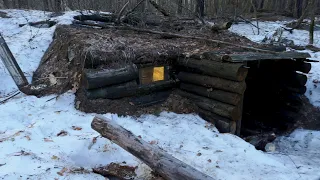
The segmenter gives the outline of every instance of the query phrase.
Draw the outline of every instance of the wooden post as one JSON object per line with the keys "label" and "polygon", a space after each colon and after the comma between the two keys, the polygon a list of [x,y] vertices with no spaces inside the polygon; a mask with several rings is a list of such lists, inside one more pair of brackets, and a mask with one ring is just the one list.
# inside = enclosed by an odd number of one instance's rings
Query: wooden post
{"label": "wooden post", "polygon": [[19,89],[24,86],[28,85],[28,82],[22,71],[19,66],[4,39],[0,33],[0,58],[8,70],[11,76],[15,82]]}
{"label": "wooden post", "polygon": [[167,153],[163,150],[156,146],[150,144],[144,141],[129,131],[123,128],[113,121],[104,117],[100,116],[96,116],[91,123],[91,127],[98,132],[104,137],[107,138],[121,147],[148,165],[153,170],[164,178],[168,180],[213,180],[213,178],[201,172],[181,161],[175,158]]}

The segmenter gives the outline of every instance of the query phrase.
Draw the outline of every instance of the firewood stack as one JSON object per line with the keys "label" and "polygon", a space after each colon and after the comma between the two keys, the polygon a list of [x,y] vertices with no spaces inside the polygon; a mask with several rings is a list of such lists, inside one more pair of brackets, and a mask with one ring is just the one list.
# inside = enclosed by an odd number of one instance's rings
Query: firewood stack
{"label": "firewood stack", "polygon": [[199,115],[203,118],[215,124],[219,131],[225,133],[231,133],[235,134],[237,129],[237,122],[242,120],[242,101],[244,93],[246,89],[246,85],[245,81],[248,71],[243,65],[243,63],[235,63],[223,62],[221,56],[210,56],[206,58],[203,55],[203,58],[182,58],[177,61],[177,65],[179,70],[178,78],[181,82],[180,89],[181,87],[180,95],[187,98],[192,99],[199,108]]}

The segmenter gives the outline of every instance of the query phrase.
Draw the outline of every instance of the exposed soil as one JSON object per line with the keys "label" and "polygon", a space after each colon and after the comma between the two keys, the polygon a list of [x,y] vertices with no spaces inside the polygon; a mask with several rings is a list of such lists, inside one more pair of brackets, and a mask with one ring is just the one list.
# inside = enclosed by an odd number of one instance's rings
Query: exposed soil
{"label": "exposed soil", "polygon": [[302,98],[303,105],[299,114],[301,115],[297,118],[297,122],[294,127],[295,128],[301,127],[301,128],[313,130],[320,130],[320,108],[318,107],[314,107],[304,95]]}
{"label": "exposed soil", "polygon": [[145,114],[151,114],[158,115],[164,111],[169,111],[174,112],[180,114],[187,114],[197,112],[197,107],[189,100],[177,94],[175,90],[170,91],[167,98],[161,98],[161,101],[151,101],[155,103],[147,106],[137,104],[136,101],[137,97],[131,97],[114,100],[105,99],[89,100],[85,95],[84,90],[78,90],[75,103],[76,108],[87,113],[114,113],[125,116],[125,115],[138,116]]}

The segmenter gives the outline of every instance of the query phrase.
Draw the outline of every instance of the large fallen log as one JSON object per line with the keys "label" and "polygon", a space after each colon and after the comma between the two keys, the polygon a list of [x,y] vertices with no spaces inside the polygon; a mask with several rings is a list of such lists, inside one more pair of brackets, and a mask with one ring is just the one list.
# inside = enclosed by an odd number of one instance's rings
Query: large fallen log
{"label": "large fallen log", "polygon": [[113,121],[103,117],[99,116],[94,118],[90,126],[104,137],[110,140],[138,158],[149,166],[153,170],[164,178],[170,180],[176,180],[180,179],[187,180],[213,180],[213,178],[199,171],[185,163],[179,160],[168,154],[163,150],[158,147],[144,141],[129,131],[123,128],[117,124]]}
{"label": "large fallen log", "polygon": [[213,123],[217,129],[218,129],[220,133],[228,133],[235,134],[236,132],[236,122],[234,121],[230,121],[230,120],[215,114],[211,112],[205,110],[199,109],[199,116],[208,121]]}
{"label": "large fallen log", "polygon": [[213,32],[217,32],[223,30],[227,30],[232,26],[232,22],[226,22],[222,23],[219,23],[212,25],[209,26]]}
{"label": "large fallen log", "polygon": [[183,91],[177,91],[177,93],[183,97],[189,98],[189,99],[193,100],[198,107],[204,110],[206,110],[216,114],[223,117],[236,121],[240,119],[242,114],[240,110],[239,106],[234,106],[217,101],[200,96],[190,93]]}
{"label": "large fallen log", "polygon": [[138,79],[138,68],[134,65],[129,65],[119,69],[112,69],[98,70],[88,69],[84,70],[83,79],[83,86],[87,89],[94,89],[98,88],[112,85],[116,84],[120,84],[126,82],[136,79]]}
{"label": "large fallen log", "polygon": [[180,72],[178,75],[179,81],[180,79],[183,83],[184,82],[190,83],[206,87],[211,88],[219,89],[240,94],[242,94],[245,92],[246,88],[246,83],[244,82],[237,82],[224,79],[215,77],[213,77],[202,75],[191,73],[184,72]]}
{"label": "large fallen log", "polygon": [[161,81],[154,83],[136,86],[133,81],[131,85],[128,83],[114,86],[101,88],[97,89],[87,90],[86,95],[89,99],[97,99],[101,98],[110,99],[116,99],[120,98],[127,97],[144,94],[149,94],[153,92],[157,92],[173,88],[177,85],[177,81],[171,80],[167,81]]}
{"label": "large fallen log", "polygon": [[210,88],[208,88],[191,84],[181,83],[180,86],[180,88],[186,91],[200,95],[206,97],[222,102],[233,105],[237,105],[240,103],[241,99],[241,95],[235,93],[231,93],[226,91]]}
{"label": "large fallen log", "polygon": [[178,65],[185,67],[187,67],[187,70],[192,72],[199,73],[211,76],[219,77],[230,80],[237,81],[244,81],[248,73],[247,69],[243,68],[243,64],[239,63],[226,63],[207,60],[203,59],[204,60],[188,59],[182,59],[182,58],[177,61]]}

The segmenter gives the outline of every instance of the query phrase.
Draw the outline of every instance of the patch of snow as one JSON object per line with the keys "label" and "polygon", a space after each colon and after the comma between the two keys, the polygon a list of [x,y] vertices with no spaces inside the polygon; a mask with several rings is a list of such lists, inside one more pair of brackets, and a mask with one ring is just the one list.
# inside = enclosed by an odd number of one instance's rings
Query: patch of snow
{"label": "patch of snow", "polygon": [[[57,24],[71,24],[74,16],[80,14],[74,11],[66,12],[61,16],[51,18],[48,16],[52,13],[43,11],[32,11],[9,9],[11,10],[1,10],[8,13],[12,18],[0,18],[0,32],[6,41],[9,47],[18,63],[30,83],[34,71],[36,70],[40,62],[42,57],[52,41],[52,37],[54,32],[57,25],[50,28],[38,28],[26,25],[22,27],[19,27],[19,24],[25,24],[31,22],[35,22],[40,21],[49,20],[57,21]],[[2,62],[0,60],[0,83],[6,86],[0,86],[0,98],[13,91],[18,89],[17,88],[9,73]]]}
{"label": "patch of snow", "polygon": [[[264,22],[259,22],[260,34],[258,34],[257,28],[256,28],[249,24],[236,24],[231,27],[230,31],[240,35],[244,36],[253,41],[261,44],[263,39],[270,36],[276,32],[278,28],[284,27],[287,22],[281,21],[274,22],[266,21]],[[306,96],[314,106],[320,107],[320,67],[320,63],[312,63],[312,68],[308,76],[307,89]],[[305,30],[294,30],[292,34],[287,31],[283,31],[282,37],[294,41],[295,45],[299,45],[303,46],[308,45],[309,39],[309,32]],[[306,52],[310,54],[312,58],[311,59],[320,61],[320,52],[314,52],[309,50],[299,51],[300,52]],[[315,31],[314,38],[314,44],[316,47],[320,47],[320,31]],[[318,81],[319,83],[313,83]]]}
{"label": "patch of snow", "polygon": [[275,142],[277,146],[277,151],[279,152],[273,154],[276,158],[283,162],[287,167],[291,168],[296,169],[300,176],[299,180],[300,179],[319,180],[320,176],[320,168],[319,164],[320,160],[320,131],[315,131],[300,129],[296,129],[291,135],[284,137],[277,138]]}
{"label": "patch of snow", "polygon": [[[14,97],[4,104],[0,105],[1,118],[0,135],[0,178],[7,180],[16,179],[105,179],[104,177],[91,173],[91,168],[116,162],[138,167],[137,172],[140,179],[144,179],[150,175],[150,169],[139,160],[110,141],[100,137],[98,133],[91,129],[91,124],[94,114],[87,114],[77,111],[74,107],[75,95],[69,92],[55,98],[51,96],[39,98],[21,95]],[[178,114],[163,111],[159,116],[145,115],[138,118],[130,117],[120,117],[115,114],[104,114],[109,118],[148,142],[159,146],[178,159],[217,179],[255,179],[302,179],[317,178],[317,164],[313,163],[308,165],[307,159],[303,160],[303,153],[308,151],[312,155],[317,156],[316,150],[319,149],[319,138],[318,133],[312,137],[303,131],[293,135],[279,139],[279,154],[287,153],[295,157],[296,162],[303,168],[299,169],[285,156],[274,154],[267,154],[257,150],[251,145],[236,136],[229,134],[221,134],[211,125],[196,115]],[[4,36],[19,64],[29,80],[36,69],[45,51],[50,44],[55,27],[44,29],[39,29],[28,26],[19,28],[19,24],[47,19],[48,13],[40,11],[6,10],[12,18],[8,19],[0,19],[0,31]],[[2,64],[0,64],[0,82],[6,85],[0,87],[1,96],[17,88]],[[67,12],[63,16],[55,17],[59,24],[69,24],[76,12]],[[76,173],[71,171],[81,167],[90,172]],[[61,175],[57,174],[65,168],[68,170]],[[65,131],[64,136],[57,136],[61,131]],[[304,142],[308,142],[308,148],[303,147]],[[294,150],[300,151],[295,154]]]}
{"label": "patch of snow", "polygon": [[[91,128],[90,124],[95,114],[85,114],[74,109],[74,95],[70,92],[50,101],[54,96],[39,98],[29,96],[16,98],[0,106],[1,115],[0,140],[0,165],[0,177],[7,179],[14,179],[18,177],[28,178],[52,179],[61,177],[57,173],[64,168],[73,169],[81,167],[88,169],[101,165],[106,165],[112,162],[120,163],[124,161],[129,165],[138,166],[142,176],[149,173],[147,169],[143,167],[141,162],[118,146],[106,139],[98,137],[96,143],[92,144],[93,139],[100,135]],[[294,169],[286,167],[279,161],[260,151],[257,151],[254,147],[238,137],[230,134],[221,134],[208,123],[196,115],[181,115],[167,112],[163,112],[159,116],[145,115],[138,118],[130,117],[120,117],[114,114],[105,115],[144,140],[159,146],[178,159],[213,177],[220,179],[257,179],[264,177],[263,179],[297,179],[299,176]],[[67,171],[64,176],[69,179],[76,178],[80,174],[74,174]],[[91,173],[81,178],[101,179],[103,178]],[[63,130],[67,132],[67,136],[56,136]],[[21,156],[21,151],[29,154]],[[73,126],[78,127],[79,130],[74,130]]]}

